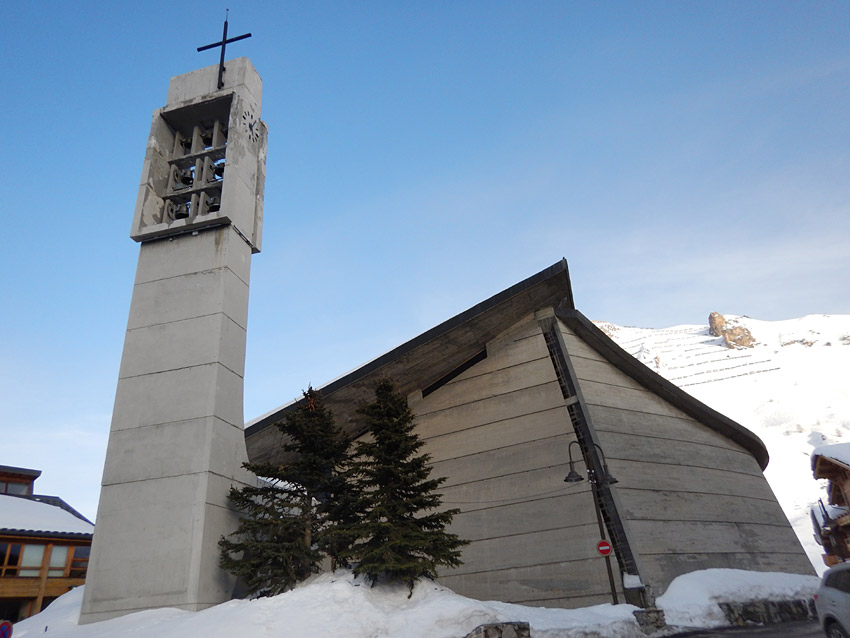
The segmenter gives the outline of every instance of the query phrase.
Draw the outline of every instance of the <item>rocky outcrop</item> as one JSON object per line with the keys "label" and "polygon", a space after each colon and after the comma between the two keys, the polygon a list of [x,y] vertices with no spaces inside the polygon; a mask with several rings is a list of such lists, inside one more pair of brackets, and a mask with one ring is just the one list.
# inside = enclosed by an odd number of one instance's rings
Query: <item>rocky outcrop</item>
{"label": "rocky outcrop", "polygon": [[721,337],[724,341],[724,345],[728,348],[752,348],[756,341],[749,330],[743,326],[733,325],[725,319],[723,315],[713,311],[709,316],[709,332],[712,336]]}
{"label": "rocky outcrop", "polygon": [[466,636],[466,638],[530,638],[530,627],[528,622],[505,622],[492,624],[482,625],[478,627]]}
{"label": "rocky outcrop", "polygon": [[726,325],[726,321],[724,316],[717,312],[711,312],[708,320],[709,328],[709,334],[715,337],[721,337],[723,330]]}

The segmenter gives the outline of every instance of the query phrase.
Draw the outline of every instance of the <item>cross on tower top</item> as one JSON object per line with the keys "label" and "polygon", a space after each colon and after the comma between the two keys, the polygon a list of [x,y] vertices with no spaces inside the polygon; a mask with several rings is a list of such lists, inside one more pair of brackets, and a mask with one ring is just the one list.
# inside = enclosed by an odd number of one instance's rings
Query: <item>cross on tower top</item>
{"label": "cross on tower top", "polygon": [[198,52],[221,46],[221,51],[217,85],[218,89],[222,89],[224,85],[223,78],[223,74],[225,70],[224,64],[226,44],[245,39],[251,37],[251,33],[244,34],[230,39],[227,38],[229,9],[227,9],[224,24],[222,38],[220,42],[213,43],[197,48]]}

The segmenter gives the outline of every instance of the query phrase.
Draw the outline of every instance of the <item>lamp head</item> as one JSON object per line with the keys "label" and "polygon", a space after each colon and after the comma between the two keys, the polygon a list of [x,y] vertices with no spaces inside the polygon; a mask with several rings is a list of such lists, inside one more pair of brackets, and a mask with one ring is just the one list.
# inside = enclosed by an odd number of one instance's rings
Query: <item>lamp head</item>
{"label": "lamp head", "polygon": [[584,480],[582,476],[578,474],[575,470],[573,461],[570,461],[570,469],[567,475],[564,480],[564,482],[571,483],[575,483],[580,482]]}

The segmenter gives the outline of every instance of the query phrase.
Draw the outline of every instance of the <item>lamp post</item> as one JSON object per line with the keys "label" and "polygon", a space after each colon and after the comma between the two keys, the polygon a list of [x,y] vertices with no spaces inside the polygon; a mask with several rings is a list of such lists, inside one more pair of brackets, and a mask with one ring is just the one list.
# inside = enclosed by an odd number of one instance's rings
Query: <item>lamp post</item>
{"label": "lamp post", "polygon": [[[597,476],[596,463],[593,463],[594,467],[587,463],[588,480],[591,485],[592,493],[601,540],[605,540],[605,528],[599,502],[598,488],[603,485],[611,485],[619,482],[608,471],[607,462],[602,448],[594,442],[593,446],[597,449],[602,457],[602,469],[601,476]],[[578,444],[578,440],[572,440],[568,446],[569,462],[570,469],[564,481],[568,483],[578,483],[585,479],[575,471],[571,452],[573,444]],[[604,556],[609,580],[613,603],[618,605],[618,598],[609,554]]]}

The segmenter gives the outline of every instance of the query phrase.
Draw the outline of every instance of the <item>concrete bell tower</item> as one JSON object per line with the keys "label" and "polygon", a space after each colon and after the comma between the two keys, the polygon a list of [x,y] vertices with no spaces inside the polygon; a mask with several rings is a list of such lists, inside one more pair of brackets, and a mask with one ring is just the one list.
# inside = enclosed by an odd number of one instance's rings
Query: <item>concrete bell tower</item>
{"label": "concrete bell tower", "polygon": [[154,112],[130,236],[141,245],[115,400],[81,623],[93,622],[145,609],[170,606],[195,611],[230,599],[234,579],[218,568],[219,538],[235,530],[238,520],[227,499],[230,487],[251,480],[241,464],[247,461],[243,427],[243,384],[251,254],[260,251],[267,130],[260,118],[262,81],[247,57],[223,63],[171,78],[166,105]]}

